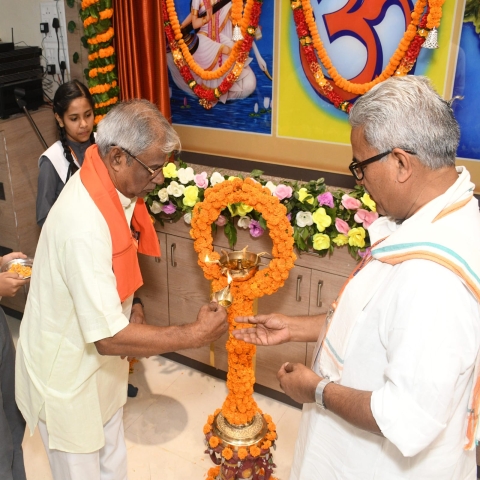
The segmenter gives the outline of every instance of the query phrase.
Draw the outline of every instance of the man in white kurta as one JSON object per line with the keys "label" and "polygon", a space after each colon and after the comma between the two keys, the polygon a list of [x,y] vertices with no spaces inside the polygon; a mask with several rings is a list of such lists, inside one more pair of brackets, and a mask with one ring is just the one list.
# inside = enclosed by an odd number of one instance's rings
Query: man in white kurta
{"label": "man in white kurta", "polygon": [[349,167],[355,178],[371,196],[381,217],[369,227],[372,248],[351,276],[328,314],[316,317],[288,317],[278,314],[236,319],[253,323],[257,327],[232,332],[237,338],[263,345],[318,339],[312,367],[288,363],[281,366],[277,376],[284,391],[304,407],[289,480],[472,480],[476,478],[475,445],[479,403],[480,295],[480,215],[469,173],[462,167],[455,167],[455,155],[460,133],[449,104],[438,95],[424,77],[391,77],[357,100],[350,114],[353,160]]}
{"label": "man in white kurta", "polygon": [[18,341],[16,379],[16,400],[32,434],[38,424],[49,459],[54,480],[125,480],[127,476],[126,448],[123,434],[122,409],[127,397],[128,363],[124,356],[146,356],[209,344],[227,331],[226,311],[214,303],[201,308],[196,321],[177,326],[161,327],[145,324],[142,306],[135,306],[135,321],[131,321],[133,292],[143,284],[137,256],[137,252],[160,256],[157,236],[142,198],[164,180],[162,164],[179,145],[178,135],[153,104],[143,99],[118,104],[109,112],[98,127],[97,144],[88,148],[82,169],[69,180],[48,216],[41,233],[33,267],[31,285]]}
{"label": "man in white kurta", "polygon": [[[79,175],[74,175],[66,185],[60,201],[55,204],[43,229],[35,257],[35,272],[49,278],[48,282],[32,282],[20,332],[17,348],[17,402],[32,433],[39,419],[48,424],[50,449],[81,453],[98,450],[104,443],[103,426],[126,401],[127,396],[128,362],[117,356],[99,356],[94,342],[108,336],[113,336],[129,324],[133,295],[122,304],[119,302],[115,278],[112,268],[112,244],[107,224],[82,183]],[[125,213],[126,221],[130,224],[135,202],[118,192]]]}

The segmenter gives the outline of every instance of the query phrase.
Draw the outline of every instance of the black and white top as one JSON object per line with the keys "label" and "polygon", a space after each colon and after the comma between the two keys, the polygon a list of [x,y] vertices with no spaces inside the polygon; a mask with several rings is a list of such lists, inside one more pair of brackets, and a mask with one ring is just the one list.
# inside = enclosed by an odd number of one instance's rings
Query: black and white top
{"label": "black and white top", "polygon": [[[51,208],[57,199],[65,184],[69,167],[69,163],[65,157],[63,147],[61,141],[59,140],[46,150],[39,159],[39,170],[38,185],[36,207],[36,218],[38,226],[42,227]],[[74,153],[74,160],[80,168],[84,160],[86,150],[91,144],[90,140],[82,143],[78,143],[67,139],[67,143]]]}

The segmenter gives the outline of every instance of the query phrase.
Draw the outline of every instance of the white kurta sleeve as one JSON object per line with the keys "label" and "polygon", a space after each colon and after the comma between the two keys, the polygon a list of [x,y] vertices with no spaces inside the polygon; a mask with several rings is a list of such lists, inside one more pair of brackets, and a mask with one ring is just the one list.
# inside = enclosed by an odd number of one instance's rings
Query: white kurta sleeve
{"label": "white kurta sleeve", "polygon": [[116,280],[112,268],[112,249],[110,237],[106,238],[101,229],[67,239],[64,252],[65,281],[72,297],[80,327],[86,343],[91,343],[101,339],[113,336],[128,325],[129,321],[122,312],[122,307],[116,286]]}
{"label": "white kurta sleeve", "polygon": [[385,322],[380,332],[381,340],[385,345],[388,363],[384,372],[386,384],[372,393],[371,404],[372,413],[382,433],[406,456],[414,456],[431,444],[445,427],[463,395],[460,390],[471,389],[473,370],[479,344],[479,306],[457,275],[445,268],[430,261],[410,260],[398,267],[402,270],[395,277],[396,287],[389,303]]}

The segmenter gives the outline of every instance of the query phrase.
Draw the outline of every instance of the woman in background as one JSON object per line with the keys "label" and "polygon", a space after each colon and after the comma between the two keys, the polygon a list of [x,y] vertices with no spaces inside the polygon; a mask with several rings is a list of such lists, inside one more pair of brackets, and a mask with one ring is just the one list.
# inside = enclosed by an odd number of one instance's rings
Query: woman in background
{"label": "woman in background", "polygon": [[49,212],[69,178],[80,168],[83,163],[86,149],[95,142],[93,131],[94,123],[94,103],[91,95],[87,87],[76,79],[63,84],[56,91],[53,102],[53,109],[60,134],[60,139],[44,152],[39,160],[39,170],[36,210],[37,225],[42,226]]}

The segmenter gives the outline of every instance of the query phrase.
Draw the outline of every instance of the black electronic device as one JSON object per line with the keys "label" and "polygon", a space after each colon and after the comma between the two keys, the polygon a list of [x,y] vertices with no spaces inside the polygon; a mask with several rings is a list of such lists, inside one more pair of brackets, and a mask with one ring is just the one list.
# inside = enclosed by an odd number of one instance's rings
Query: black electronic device
{"label": "black electronic device", "polygon": [[14,43],[12,42],[0,42],[0,53],[7,52],[14,50]]}
{"label": "black electronic device", "polygon": [[40,63],[40,57],[42,52],[39,47],[21,46],[17,46],[13,50],[0,52],[0,118],[7,118],[11,115],[22,111],[15,100],[14,91],[17,87],[25,90],[25,94],[24,99],[29,110],[34,110],[44,103],[42,86],[43,72],[43,68]]}

